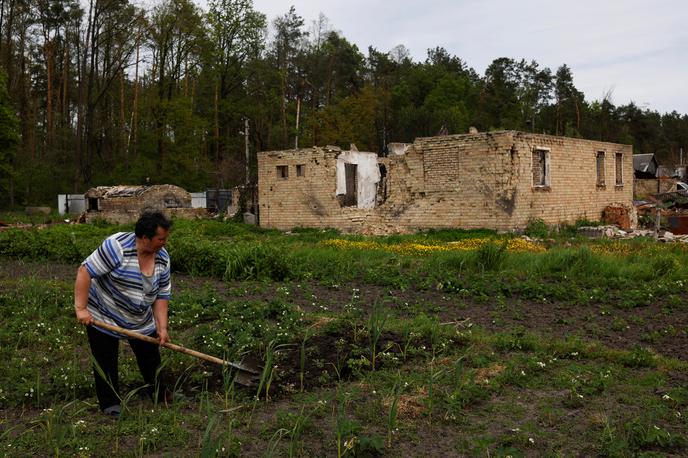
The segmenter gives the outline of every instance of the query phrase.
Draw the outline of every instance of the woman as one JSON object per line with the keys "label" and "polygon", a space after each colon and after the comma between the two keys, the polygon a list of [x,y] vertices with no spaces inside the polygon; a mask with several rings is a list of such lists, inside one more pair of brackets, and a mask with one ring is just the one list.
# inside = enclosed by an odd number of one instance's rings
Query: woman
{"label": "woman", "polygon": [[[169,341],[168,328],[168,304],[171,293],[170,259],[165,247],[172,222],[160,212],[147,212],[142,215],[136,223],[134,232],[120,232],[109,237],[79,266],[75,284],[75,307],[77,320],[86,326],[90,347],[95,360],[94,371],[96,392],[101,410],[108,415],[118,416],[121,410],[118,389],[118,362],[119,340],[127,337],[110,331],[91,326],[96,320],[158,338],[161,344]],[[138,365],[151,397],[160,401],[167,401],[168,394],[162,385],[159,374],[160,354],[157,345],[130,338],[129,343],[136,357]]]}

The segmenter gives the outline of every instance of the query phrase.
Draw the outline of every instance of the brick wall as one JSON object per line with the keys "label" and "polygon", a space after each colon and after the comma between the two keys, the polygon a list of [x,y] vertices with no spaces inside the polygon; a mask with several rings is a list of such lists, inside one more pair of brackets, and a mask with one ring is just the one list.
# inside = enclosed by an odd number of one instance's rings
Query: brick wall
{"label": "brick wall", "polygon": [[84,196],[98,199],[98,211],[86,211],[86,221],[90,222],[96,219],[102,219],[115,224],[127,224],[136,221],[144,210],[153,209],[163,211],[168,217],[189,218],[204,216],[208,212],[203,208],[191,208],[191,195],[182,188],[172,185],[154,185],[147,187],[140,187],[141,194],[136,196],[133,191],[126,195],[117,195],[111,196],[106,193],[106,189],[129,188],[133,189],[138,187],[129,187],[95,188],[88,191]]}
{"label": "brick wall", "polygon": [[678,180],[671,178],[658,178],[654,179],[636,179],[634,183],[634,198],[639,200],[654,195],[661,193],[671,192],[676,190],[676,184]]}
{"label": "brick wall", "polygon": [[[295,227],[333,227],[346,231],[375,233],[412,231],[425,228],[490,228],[505,230],[524,227],[532,219],[542,219],[549,224],[573,222],[579,219],[601,220],[603,208],[611,204],[632,207],[633,186],[632,150],[631,146],[569,138],[506,131],[500,132],[420,138],[407,148],[405,155],[391,155],[378,161],[386,166],[387,199],[371,211],[341,206],[335,196],[336,177],[334,165],[340,150],[333,147],[258,153],[260,226],[286,230]],[[533,186],[533,152],[538,148],[548,152],[548,186]],[[605,152],[604,171],[605,185],[598,185],[597,168],[597,152]],[[616,153],[622,153],[623,185],[616,185]],[[289,166],[289,178],[277,178],[277,166]],[[295,168],[297,164],[305,164],[305,177],[296,177]]]}

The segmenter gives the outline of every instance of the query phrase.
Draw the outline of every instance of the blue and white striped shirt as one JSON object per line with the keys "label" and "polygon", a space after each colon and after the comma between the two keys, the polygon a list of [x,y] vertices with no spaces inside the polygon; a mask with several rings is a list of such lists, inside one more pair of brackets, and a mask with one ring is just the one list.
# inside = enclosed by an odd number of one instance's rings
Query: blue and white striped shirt
{"label": "blue and white striped shirt", "polygon": [[[156,330],[152,312],[152,304],[158,299],[171,299],[170,257],[164,248],[156,253],[152,283],[152,290],[144,292],[144,286],[137,255],[135,234],[131,232],[121,232],[108,237],[83,263],[92,279],[88,299],[88,309],[94,319],[147,335],[153,334]],[[98,330],[115,337],[123,338],[123,336],[103,329]]]}

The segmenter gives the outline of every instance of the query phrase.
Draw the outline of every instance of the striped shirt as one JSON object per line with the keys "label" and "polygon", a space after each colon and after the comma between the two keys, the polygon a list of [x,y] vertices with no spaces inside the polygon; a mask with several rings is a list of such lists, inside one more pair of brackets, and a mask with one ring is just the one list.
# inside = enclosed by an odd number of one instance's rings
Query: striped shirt
{"label": "striped shirt", "polygon": [[[82,263],[88,271],[91,278],[88,301],[88,309],[94,319],[147,335],[153,334],[156,330],[152,312],[152,305],[158,299],[171,299],[170,257],[163,247],[156,255],[150,291],[144,291],[143,277],[139,266],[136,247],[136,235],[131,232],[120,232],[109,237]],[[115,337],[123,338],[123,336],[103,329],[98,330]]]}

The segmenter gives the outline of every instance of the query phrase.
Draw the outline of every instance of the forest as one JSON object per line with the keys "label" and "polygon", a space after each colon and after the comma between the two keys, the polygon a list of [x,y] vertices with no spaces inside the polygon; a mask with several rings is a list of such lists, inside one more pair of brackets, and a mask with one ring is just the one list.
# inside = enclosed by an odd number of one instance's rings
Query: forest
{"label": "forest", "polygon": [[430,48],[424,61],[414,61],[403,44],[391,50],[359,49],[340,31],[323,15],[309,24],[293,6],[274,19],[256,10],[251,0],[210,0],[204,9],[190,0],[166,0],[153,7],[141,7],[125,0],[0,0],[0,208],[15,208],[23,205],[52,204],[57,193],[82,193],[95,185],[171,183],[195,192],[210,187],[231,187],[245,182],[247,165],[255,177],[255,152],[318,145],[357,145],[358,149],[385,154],[389,142],[411,142],[415,137],[466,132],[471,125],[482,131],[511,129],[632,144],[636,153],[656,153],[660,163],[678,163],[681,149],[688,145],[688,116],[677,112],[663,113],[634,104],[614,105],[612,91],[600,100],[588,100],[574,84],[574,75],[565,62],[553,70],[524,57],[495,58],[482,75],[442,47]]}

